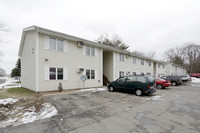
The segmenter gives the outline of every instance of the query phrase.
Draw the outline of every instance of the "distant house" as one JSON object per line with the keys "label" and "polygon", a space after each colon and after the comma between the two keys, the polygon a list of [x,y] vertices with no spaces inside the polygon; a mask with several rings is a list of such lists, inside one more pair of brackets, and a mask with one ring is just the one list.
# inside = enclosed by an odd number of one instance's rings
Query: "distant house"
{"label": "distant house", "polygon": [[[148,58],[143,56],[139,56],[113,47],[97,43],[84,39],[58,32],[36,26],[31,26],[23,30],[19,51],[19,57],[21,57],[21,82],[23,87],[30,89],[37,92],[57,90],[60,81],[62,83],[63,89],[68,89],[83,88],[83,83],[80,78],[82,75],[86,75],[87,79],[84,87],[94,87],[103,86],[103,76],[107,78],[109,81],[116,80],[119,76],[137,74],[146,74],[153,75],[157,77],[168,74],[168,71],[166,71],[166,62],[163,62]],[[186,73],[185,69],[184,72],[180,71],[181,74]],[[168,70],[172,72],[172,69]]]}

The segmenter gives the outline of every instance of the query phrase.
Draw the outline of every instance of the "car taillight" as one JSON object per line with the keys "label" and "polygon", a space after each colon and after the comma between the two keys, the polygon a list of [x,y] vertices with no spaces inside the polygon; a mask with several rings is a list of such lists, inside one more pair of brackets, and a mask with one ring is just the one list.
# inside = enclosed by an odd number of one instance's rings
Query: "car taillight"
{"label": "car taillight", "polygon": [[150,89],[150,85],[148,83],[148,89]]}

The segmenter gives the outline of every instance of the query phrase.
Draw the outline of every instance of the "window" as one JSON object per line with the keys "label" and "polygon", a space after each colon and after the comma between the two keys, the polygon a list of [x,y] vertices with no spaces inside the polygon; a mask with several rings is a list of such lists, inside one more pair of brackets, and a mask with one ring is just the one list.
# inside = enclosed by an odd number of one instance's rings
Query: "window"
{"label": "window", "polygon": [[91,79],[95,79],[95,71],[93,70],[91,70]]}
{"label": "window", "polygon": [[145,60],[141,59],[141,65],[144,65],[144,61]]}
{"label": "window", "polygon": [[151,61],[149,61],[149,66],[151,66]]}
{"label": "window", "polygon": [[163,68],[164,70],[165,66],[163,63]]}
{"label": "window", "polygon": [[124,76],[124,72],[123,71],[119,71],[119,77]]}
{"label": "window", "polygon": [[136,75],[136,72],[133,72],[133,75]]}
{"label": "window", "polygon": [[56,50],[56,39],[54,38],[50,38],[49,41],[49,49],[52,50]]}
{"label": "window", "polygon": [[90,47],[88,46],[86,46],[86,55],[90,56]]}
{"label": "window", "polygon": [[56,68],[51,68],[53,67],[49,68],[49,72],[50,70],[49,75],[49,79],[52,80],[56,80]]}
{"label": "window", "polygon": [[158,64],[158,68],[160,68],[160,64]]}
{"label": "window", "polygon": [[57,51],[63,51],[63,40],[57,40]]}
{"label": "window", "polygon": [[130,76],[127,78],[127,82],[136,82],[137,80],[136,81],[136,76]]}
{"label": "window", "polygon": [[91,56],[95,56],[95,48],[93,47],[91,47]]}
{"label": "window", "polygon": [[95,48],[90,46],[86,46],[86,55],[91,56],[95,56]]}
{"label": "window", "polygon": [[95,79],[95,70],[86,69],[86,73],[87,79]]}
{"label": "window", "polygon": [[90,79],[90,70],[88,69],[86,69],[86,73],[87,79]]}
{"label": "window", "polygon": [[144,72],[141,72],[141,75],[144,75]]}
{"label": "window", "polygon": [[59,80],[63,80],[63,68],[57,68],[57,79]]}
{"label": "window", "polygon": [[50,67],[49,70],[49,79],[52,80],[63,80],[63,68],[58,68]]}
{"label": "window", "polygon": [[63,40],[61,40],[54,38],[50,37],[49,40],[49,48],[50,50],[59,51],[64,51],[64,47],[63,44],[64,46]]}
{"label": "window", "polygon": [[119,54],[119,61],[120,61],[124,62],[124,54]]}
{"label": "window", "polygon": [[116,81],[119,83],[124,83],[126,78],[127,77],[121,77]]}
{"label": "window", "polygon": [[147,73],[147,75],[151,75],[151,73]]}
{"label": "window", "polygon": [[138,76],[137,78],[137,82],[145,83],[145,78],[142,76]]}
{"label": "window", "polygon": [[136,64],[136,59],[137,58],[133,57],[133,63]]}

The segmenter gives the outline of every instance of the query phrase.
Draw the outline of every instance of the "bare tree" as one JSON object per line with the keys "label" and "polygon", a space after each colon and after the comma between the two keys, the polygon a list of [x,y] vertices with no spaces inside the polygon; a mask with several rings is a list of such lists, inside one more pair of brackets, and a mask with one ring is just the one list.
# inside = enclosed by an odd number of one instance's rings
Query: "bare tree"
{"label": "bare tree", "polygon": [[200,45],[199,45],[192,43],[187,43],[179,47],[174,48],[174,49],[167,50],[165,53],[166,58],[170,61],[179,65],[181,65],[186,66],[189,73],[193,73],[196,72],[200,73]]}

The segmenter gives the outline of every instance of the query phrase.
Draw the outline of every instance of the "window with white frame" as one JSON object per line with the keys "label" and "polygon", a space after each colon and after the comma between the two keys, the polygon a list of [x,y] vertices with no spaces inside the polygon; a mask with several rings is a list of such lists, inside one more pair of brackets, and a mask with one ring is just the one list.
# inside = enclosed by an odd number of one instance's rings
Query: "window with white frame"
{"label": "window with white frame", "polygon": [[120,52],[119,57],[119,61],[124,62],[124,58],[125,58],[124,54],[121,54]]}
{"label": "window with white frame", "polygon": [[133,63],[136,64],[136,57],[133,57]]}
{"label": "window with white frame", "polygon": [[149,66],[151,66],[151,61],[149,61]]}
{"label": "window with white frame", "polygon": [[86,73],[87,79],[95,79],[95,70],[91,69],[86,69]]}
{"label": "window with white frame", "polygon": [[136,75],[136,72],[133,72],[133,75]]}
{"label": "window with white frame", "polygon": [[119,71],[119,77],[124,76],[124,71]]}
{"label": "window with white frame", "polygon": [[91,56],[95,56],[95,48],[91,46],[86,46],[86,50],[85,48],[86,52],[86,55]]}
{"label": "window with white frame", "polygon": [[63,68],[59,68],[51,67],[49,69],[49,79],[52,80],[63,80]]}
{"label": "window with white frame", "polygon": [[158,68],[160,68],[160,64],[158,64]]}
{"label": "window with white frame", "polygon": [[50,50],[59,51],[64,51],[64,41],[62,40],[51,37],[49,39],[49,48]]}
{"label": "window with white frame", "polygon": [[144,61],[145,60],[141,59],[141,65],[144,65]]}

